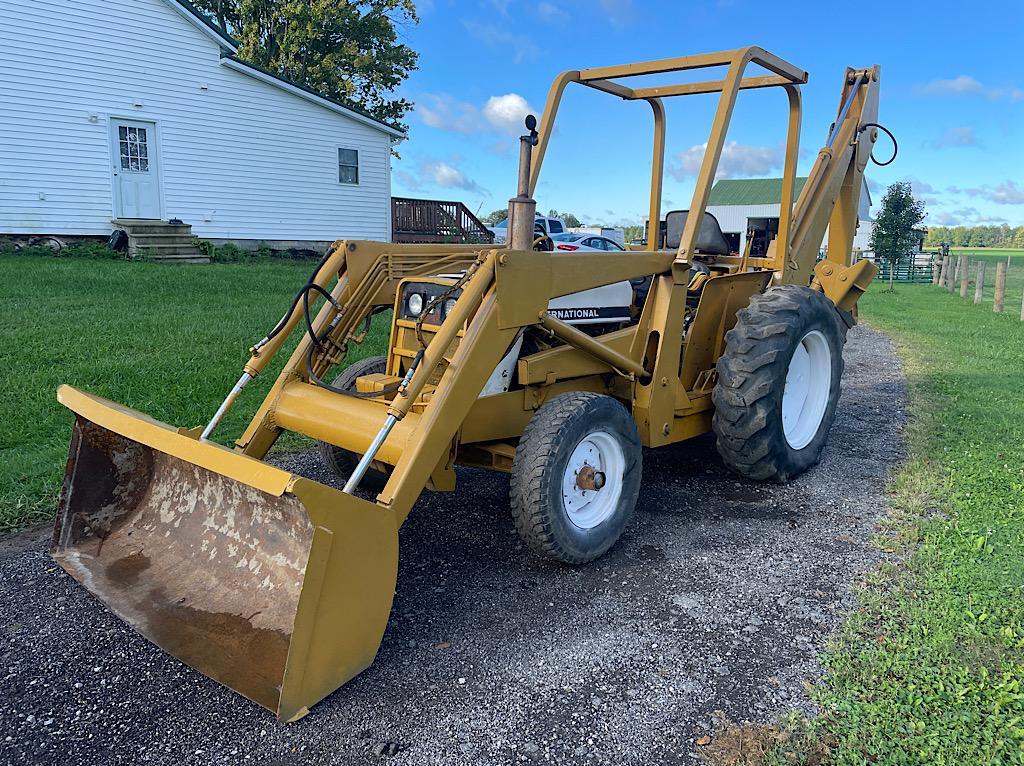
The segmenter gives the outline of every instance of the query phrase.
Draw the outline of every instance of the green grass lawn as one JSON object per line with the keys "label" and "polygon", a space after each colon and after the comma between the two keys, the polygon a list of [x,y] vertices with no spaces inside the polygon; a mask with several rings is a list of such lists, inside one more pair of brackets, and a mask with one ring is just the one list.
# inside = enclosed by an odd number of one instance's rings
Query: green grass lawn
{"label": "green grass lawn", "polygon": [[[885,567],[870,578],[862,603],[827,659],[828,673],[816,692],[824,714],[811,725],[818,743],[826,742],[836,764],[1024,764],[1024,324],[1019,319],[1019,303],[1002,316],[930,285],[897,286],[895,293],[885,293],[876,284],[861,302],[863,320],[891,335],[906,363],[911,398],[910,458],[893,479],[894,514],[880,537],[880,545],[903,555],[903,564]],[[1024,258],[1015,256],[1016,287],[1024,283]]]}
{"label": "green grass lawn", "polygon": [[[74,417],[54,399],[57,385],[68,383],[138,409],[174,425],[193,426],[205,423],[239,376],[249,348],[276,323],[313,268],[314,263],[264,260],[252,263],[183,267],[140,262],[0,255],[0,304],[5,321],[0,326],[0,381],[4,393],[0,407],[0,529],[53,516]],[[252,384],[217,431],[223,443],[238,436],[287,356],[280,353],[277,366]],[[384,351],[385,333],[381,326],[350,359]]]}

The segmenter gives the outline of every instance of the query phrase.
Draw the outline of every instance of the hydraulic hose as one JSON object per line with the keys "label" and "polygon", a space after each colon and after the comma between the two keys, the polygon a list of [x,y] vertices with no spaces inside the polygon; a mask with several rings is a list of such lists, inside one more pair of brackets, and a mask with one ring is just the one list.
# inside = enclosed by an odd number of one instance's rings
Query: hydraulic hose
{"label": "hydraulic hose", "polygon": [[868,128],[873,127],[877,128],[887,134],[893,144],[893,153],[889,160],[885,162],[880,162],[873,157],[873,148],[870,158],[875,164],[881,167],[889,165],[896,159],[898,152],[898,144],[892,132],[882,125],[874,122],[869,122],[863,124],[860,128],[860,133]]}

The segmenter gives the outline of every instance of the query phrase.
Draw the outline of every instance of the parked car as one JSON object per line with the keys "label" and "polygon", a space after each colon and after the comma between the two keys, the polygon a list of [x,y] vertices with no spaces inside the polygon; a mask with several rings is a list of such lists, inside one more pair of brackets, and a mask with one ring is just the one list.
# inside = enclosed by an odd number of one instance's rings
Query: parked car
{"label": "parked car", "polygon": [[613,240],[606,237],[582,233],[552,234],[556,250],[569,251],[597,251],[624,252],[625,248]]}
{"label": "parked car", "polygon": [[[538,214],[535,218],[535,230],[539,227],[543,233],[553,236],[565,233],[567,228],[564,222],[561,218],[545,216]],[[507,224],[507,219],[506,219],[493,226],[488,227],[495,235],[494,244],[506,244],[508,235]]]}

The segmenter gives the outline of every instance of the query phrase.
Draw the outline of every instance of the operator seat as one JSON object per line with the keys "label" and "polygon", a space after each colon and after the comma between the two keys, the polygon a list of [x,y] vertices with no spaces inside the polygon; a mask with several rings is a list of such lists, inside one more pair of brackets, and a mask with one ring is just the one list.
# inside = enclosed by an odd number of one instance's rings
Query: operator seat
{"label": "operator seat", "polygon": [[[715,216],[705,211],[696,242],[696,250],[700,253],[710,255],[730,255],[730,247]],[[666,213],[666,249],[678,249],[688,216],[688,210],[679,210]]]}

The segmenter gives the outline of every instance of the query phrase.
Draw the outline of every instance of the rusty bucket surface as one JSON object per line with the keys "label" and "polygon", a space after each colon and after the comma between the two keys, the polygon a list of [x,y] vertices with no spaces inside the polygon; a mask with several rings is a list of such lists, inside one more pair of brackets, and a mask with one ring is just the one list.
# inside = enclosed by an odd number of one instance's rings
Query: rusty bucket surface
{"label": "rusty bucket surface", "polygon": [[65,386],[59,390],[59,400],[77,413],[51,554],[65,570],[129,624],[167,652],[289,721],[301,716],[312,705],[372,663],[388,620],[397,572],[397,529],[394,516],[386,509],[213,444],[202,442],[134,411]]}

